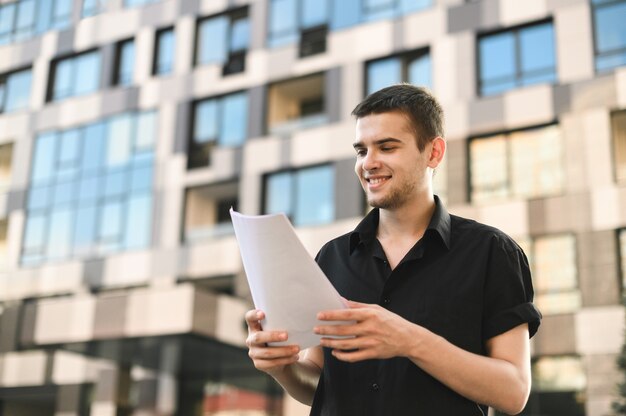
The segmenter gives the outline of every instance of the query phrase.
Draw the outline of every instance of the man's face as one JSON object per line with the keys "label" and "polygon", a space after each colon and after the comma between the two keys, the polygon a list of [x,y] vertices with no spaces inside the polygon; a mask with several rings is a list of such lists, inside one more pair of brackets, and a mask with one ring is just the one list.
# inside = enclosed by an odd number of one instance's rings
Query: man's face
{"label": "man's face", "polygon": [[378,114],[372,114],[357,120],[356,127],[356,141],[354,145],[357,154],[355,167],[355,171],[367,196],[368,203],[373,207],[392,210],[399,208],[430,189],[431,173],[428,168],[430,151],[432,143],[426,146],[424,153],[418,150],[415,136],[406,117],[401,112],[387,112]]}

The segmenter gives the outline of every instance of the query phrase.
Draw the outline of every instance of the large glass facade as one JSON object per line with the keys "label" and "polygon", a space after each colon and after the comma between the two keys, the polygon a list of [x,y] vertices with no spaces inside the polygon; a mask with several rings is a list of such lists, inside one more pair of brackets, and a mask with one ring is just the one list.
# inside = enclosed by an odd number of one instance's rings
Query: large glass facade
{"label": "large glass facade", "polygon": [[29,105],[31,89],[31,84],[32,76],[31,69],[26,69],[6,74],[0,75],[0,113],[13,111],[27,108]]}
{"label": "large glass facade", "polygon": [[430,56],[427,50],[421,50],[414,52],[375,60],[368,63],[366,68],[367,76],[367,81],[366,94],[372,93],[382,88],[398,83],[405,82],[430,88],[432,86],[431,75],[431,63]]}
{"label": "large glass facade", "polygon": [[172,73],[174,67],[175,51],[175,33],[173,28],[160,29],[156,34],[156,45],[154,53],[153,72],[154,75],[167,75]]}
{"label": "large glass facade", "polygon": [[471,198],[472,202],[484,202],[518,197],[527,198],[559,194],[562,190],[564,178],[563,155],[563,141],[561,132],[557,124],[544,127],[536,128],[510,133],[483,137],[470,140],[469,146]]}
{"label": "large glass facade", "polygon": [[264,213],[285,213],[295,226],[304,226],[328,223],[334,220],[335,215],[334,188],[335,177],[333,165],[323,165],[319,166],[304,168],[270,174],[265,179],[265,198]]}
{"label": "large glass facade", "polygon": [[0,4],[0,45],[21,41],[35,36],[49,30],[67,28],[71,24],[73,0],[16,0]]}
{"label": "large glass facade", "polygon": [[595,65],[597,71],[605,71],[620,66],[626,65],[626,23],[626,0],[592,0],[594,16],[595,42],[595,48],[596,58]]}
{"label": "large glass facade", "polygon": [[193,168],[207,166],[211,159],[211,150],[216,146],[227,146],[232,147],[242,145],[247,137],[248,96],[246,92],[238,92],[219,97],[211,98],[199,101],[194,104],[193,126],[188,155],[188,167]]}
{"label": "large glass facade", "polygon": [[224,65],[224,75],[228,74],[242,72],[245,67],[245,54],[249,46],[250,34],[250,25],[247,8],[244,8],[217,16],[204,19],[199,22],[197,32],[196,64],[208,64],[215,63]]}
{"label": "large glass facade", "polygon": [[97,123],[62,131],[52,131],[40,134],[35,143],[28,194],[26,223],[22,248],[21,260],[24,265],[38,264],[43,262],[78,257],[102,255],[117,251],[148,247],[151,237],[152,191],[154,148],[157,132],[155,111],[136,113],[124,113]]}
{"label": "large glass facade", "polygon": [[478,40],[479,60],[479,90],[481,95],[491,95],[501,93],[517,87],[546,82],[550,83],[556,81],[556,67],[554,33],[552,21],[508,30],[492,34],[480,36]]}
{"label": "large glass facade", "polygon": [[432,0],[270,0],[268,29],[268,43],[270,47],[275,47],[298,42],[303,32],[314,27],[325,26],[333,30],[343,29],[364,22],[387,18],[393,18],[432,6]]}
{"label": "large glass facade", "polygon": [[85,95],[97,91],[101,85],[101,59],[99,51],[90,51],[55,61],[52,65],[52,85],[49,91],[50,93],[49,100],[59,100],[75,96]]}

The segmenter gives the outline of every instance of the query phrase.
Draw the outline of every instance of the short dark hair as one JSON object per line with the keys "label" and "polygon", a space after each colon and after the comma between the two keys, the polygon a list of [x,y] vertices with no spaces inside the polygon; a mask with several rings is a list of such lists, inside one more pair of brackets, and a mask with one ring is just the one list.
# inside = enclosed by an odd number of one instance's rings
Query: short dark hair
{"label": "short dark hair", "polygon": [[435,97],[425,88],[405,83],[390,86],[377,91],[369,95],[355,107],[351,114],[357,118],[362,118],[372,114],[377,114],[394,111],[402,112],[408,119],[416,137],[418,149],[422,152],[428,143],[438,136],[444,137],[443,120],[443,110]]}

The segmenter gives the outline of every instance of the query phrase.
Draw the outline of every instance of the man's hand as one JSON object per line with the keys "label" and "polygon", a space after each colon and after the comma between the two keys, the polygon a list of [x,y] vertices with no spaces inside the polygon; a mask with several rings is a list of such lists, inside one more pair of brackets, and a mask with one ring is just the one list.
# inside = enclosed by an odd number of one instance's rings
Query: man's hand
{"label": "man's hand", "polygon": [[318,319],[324,321],[355,321],[349,324],[329,325],[320,325],[315,328],[315,332],[320,335],[341,336],[350,337],[345,339],[322,338],[321,345],[333,349],[332,354],[338,359],[349,362],[359,361],[369,359],[383,359],[400,356],[409,356],[412,348],[419,338],[415,333],[421,328],[384,308],[377,305],[347,301],[350,308],[342,310],[323,311],[318,314]]}
{"label": "man's hand", "polygon": [[288,337],[287,333],[283,331],[263,331],[260,321],[265,317],[264,312],[257,310],[250,310],[245,314],[245,318],[248,328],[248,336],[246,342],[249,349],[249,355],[253,362],[256,368],[269,374],[275,377],[284,371],[285,367],[298,361],[300,348],[296,345],[280,346],[268,346],[266,343],[286,341]]}

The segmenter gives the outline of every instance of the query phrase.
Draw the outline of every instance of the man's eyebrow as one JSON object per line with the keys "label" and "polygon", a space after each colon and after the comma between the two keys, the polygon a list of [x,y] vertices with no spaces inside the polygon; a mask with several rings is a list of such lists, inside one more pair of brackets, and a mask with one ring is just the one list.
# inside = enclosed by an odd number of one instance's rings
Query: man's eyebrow
{"label": "man's eyebrow", "polygon": [[[380,145],[392,142],[395,143],[402,143],[402,141],[398,139],[389,137],[390,138],[384,138],[376,140],[372,143],[375,145]],[[361,141],[353,143],[353,148],[358,149],[366,147],[366,145]]]}

